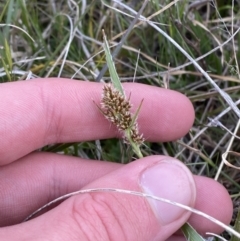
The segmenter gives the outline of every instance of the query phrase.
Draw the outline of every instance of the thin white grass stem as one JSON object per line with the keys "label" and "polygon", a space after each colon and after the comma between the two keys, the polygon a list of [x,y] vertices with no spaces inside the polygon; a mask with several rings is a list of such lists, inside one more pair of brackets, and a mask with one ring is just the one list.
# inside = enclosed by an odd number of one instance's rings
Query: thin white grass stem
{"label": "thin white grass stem", "polygon": [[[232,38],[233,53],[234,53],[235,64],[237,71],[238,77],[240,80],[240,75],[238,61],[236,53],[236,49],[234,41],[234,38]],[[234,23],[234,0],[232,0],[231,16],[232,21],[231,24],[231,32],[233,35],[234,31],[234,27],[233,29]]]}
{"label": "thin white grass stem", "polygon": [[[224,42],[220,45],[211,50],[203,55],[195,59],[195,61],[199,61],[203,59],[213,53],[219,49],[220,49],[229,42],[237,35],[240,30],[240,28],[238,28],[235,33],[231,36]],[[152,77],[161,75],[165,75],[176,71],[180,69],[184,68],[192,64],[192,62],[188,62],[186,63],[173,68],[171,68],[165,71],[149,75],[148,76],[146,75],[143,77],[141,77],[145,79],[148,77]],[[80,37],[99,45],[102,45],[102,42],[98,41],[87,36],[78,31],[80,35]],[[137,49],[127,46],[123,45],[122,47],[125,49],[138,53],[139,52]],[[142,55],[149,60],[153,62],[154,60],[147,55],[143,52],[140,52],[140,55]],[[119,44],[113,41],[110,42],[114,44],[114,46],[109,47],[111,48]],[[162,65],[155,61],[156,65],[162,66],[164,65]],[[130,79],[128,78],[121,78],[124,80]],[[94,56],[98,55],[98,53],[94,55]],[[138,76],[137,79],[140,79]],[[101,52],[100,50],[99,53]]]}
{"label": "thin white grass stem", "polygon": [[[62,62],[61,67],[58,74],[58,77],[60,77],[67,57],[70,46],[73,39],[76,31],[76,26],[74,29],[73,26],[72,20],[69,15],[65,14],[60,14],[67,17],[69,21],[70,25],[70,29],[71,29],[68,42],[67,44],[55,62],[48,72],[45,77],[48,77],[54,69],[58,64],[64,54],[64,57]],[[75,4],[76,10],[76,16],[79,16],[79,8],[75,1],[71,0],[68,1],[72,2],[74,6]]]}
{"label": "thin white grass stem", "polygon": [[[206,127],[205,127],[195,135],[193,139],[192,139],[185,145],[189,146],[195,141],[196,141],[197,138],[205,132],[208,128],[213,126],[212,122],[209,122]],[[213,121],[217,121],[218,120],[221,118],[231,110],[231,107],[228,107],[214,118],[213,117]],[[173,157],[178,158],[182,153],[182,152],[186,150],[186,148],[184,148]],[[236,105],[240,104],[240,100],[239,100],[235,102]]]}
{"label": "thin white grass stem", "polygon": [[[71,77],[71,79],[74,79],[77,74],[82,70],[82,67],[83,69],[86,64],[87,66],[87,63],[91,62],[94,57],[105,51],[106,50],[101,50],[92,56],[86,61],[85,61],[83,65],[81,65],[81,66]],[[94,72],[94,76],[97,77],[97,76]],[[109,47],[111,48],[115,46],[116,45]]]}
{"label": "thin white grass stem", "polygon": [[[97,76],[99,73],[99,71],[95,63],[91,57],[91,55],[86,45],[85,44],[84,39],[82,38],[80,38],[81,44],[82,49],[86,57],[89,61],[89,63],[92,69],[95,73]],[[81,15],[85,15],[84,14],[86,11],[87,6],[86,1],[87,0],[85,0],[81,2],[82,7],[81,8]],[[82,22],[79,22],[80,29],[82,29]],[[79,32],[79,28],[76,29],[76,34],[78,30]]]}
{"label": "thin white grass stem", "polygon": [[[181,0],[175,0],[171,2],[167,4],[167,5],[163,7],[159,10],[148,17],[146,18],[141,15],[139,16],[139,20],[141,20],[141,22],[137,23],[134,27],[134,28],[139,26],[141,25],[148,20],[150,20],[154,17],[161,14],[162,13],[168,9],[172,6],[179,2]],[[136,17],[131,15],[114,7],[115,6],[110,6],[110,5],[106,3],[102,0],[103,5],[111,9],[124,15],[132,18]],[[132,10],[133,9],[126,5],[123,7],[131,12]],[[150,21],[153,23],[159,25],[166,25],[168,24],[164,24],[156,22]],[[122,3],[119,2],[119,0],[112,0],[112,1],[118,3],[121,7]]]}
{"label": "thin white grass stem", "polygon": [[9,24],[0,24],[0,28],[1,27],[9,26],[17,29],[21,31],[27,35],[34,43],[36,41],[23,29],[15,25]]}
{"label": "thin white grass stem", "polygon": [[136,75],[139,61],[139,56],[141,51],[139,50],[141,49],[139,49],[137,57],[137,60],[135,69],[133,78],[133,82],[135,82]]}
{"label": "thin white grass stem", "polygon": [[52,6],[52,10],[55,15],[56,13],[56,5],[54,0],[50,0],[50,5]]}
{"label": "thin white grass stem", "polygon": [[74,36],[73,29],[73,23],[71,18],[69,17],[71,16],[65,15],[68,19],[70,24],[70,29],[69,40],[66,45],[64,49],[65,54],[64,55],[61,65],[58,75],[58,77],[60,77],[62,73],[63,67],[64,69],[66,59],[68,54],[71,43]]}
{"label": "thin white grass stem", "polygon": [[[240,140],[240,137],[236,135],[237,132],[232,133],[234,132],[232,132],[219,121],[214,120],[216,121],[214,121],[212,118],[208,117],[208,119],[213,123],[211,124],[217,127],[218,126],[223,129],[228,133],[237,139]],[[235,130],[236,132],[236,129]]]}
{"label": "thin white grass stem", "polygon": [[29,58],[16,61],[15,64],[19,64],[24,63],[24,64],[35,61],[40,60],[42,60],[46,59],[46,56],[38,56],[40,57]]}
{"label": "thin white grass stem", "polygon": [[[227,27],[223,21],[223,23],[229,35],[229,38],[222,44],[221,44],[205,54],[195,59],[195,61],[198,61],[206,57],[217,50],[220,49],[234,38],[239,31],[240,29],[239,27],[236,31],[236,32],[231,35]],[[170,72],[183,68],[191,64],[192,64],[192,62],[188,62],[183,65],[181,65],[171,69]],[[140,16],[141,22],[135,25],[135,27],[143,23],[144,22],[148,21],[147,20],[150,20],[153,15],[150,15],[152,16],[146,18],[142,18],[142,16]],[[133,10],[128,6],[124,5],[125,8],[131,12],[135,11]],[[122,33],[114,37],[120,37]],[[170,3],[176,3],[179,1],[174,1]],[[163,72],[162,73],[162,74],[166,74],[167,71]],[[163,9],[167,7],[167,6],[169,7],[171,6],[166,5]],[[122,4],[123,3],[119,3],[120,7]],[[121,12],[122,14],[126,14],[127,13]],[[112,7],[108,5],[105,6],[108,6],[112,8]],[[118,9],[114,9],[117,11],[118,11]],[[154,24],[154,22],[152,22],[150,23]],[[112,0],[115,1],[117,0]],[[207,29],[206,30],[207,32]]]}
{"label": "thin white grass stem", "polygon": [[[236,126],[233,134],[230,140],[229,144],[225,153],[226,153],[225,158],[226,159],[231,148],[234,140],[235,138],[240,125],[240,120],[238,120],[238,122]],[[217,172],[215,178],[213,179],[218,180],[220,174],[224,165],[224,158],[222,158],[222,160]]]}
{"label": "thin white grass stem", "polygon": [[213,236],[219,239],[220,240],[225,241],[229,241],[227,240],[221,236],[214,233],[208,232],[207,231],[206,235],[211,236]]}
{"label": "thin white grass stem", "polygon": [[229,137],[229,133],[227,131],[224,135],[215,146],[210,155],[209,156],[210,159],[212,159],[214,155],[215,155],[217,151],[221,149],[220,146],[224,143],[226,143],[226,139]]}
{"label": "thin white grass stem", "polygon": [[[13,70],[8,73],[12,74],[22,76],[27,74],[27,76],[29,72],[25,71],[19,70]],[[0,77],[3,77],[7,75],[7,73],[6,72],[2,72],[2,74],[0,71]],[[33,74],[30,75],[33,77],[31,78],[38,78],[38,76]],[[31,73],[31,70],[30,72]]]}
{"label": "thin white grass stem", "polygon": [[[113,51],[112,55],[113,61],[114,59],[122,47],[123,44],[126,40],[132,29],[136,23],[139,17],[143,11],[147,4],[149,0],[145,0],[142,5],[139,11],[137,12],[135,17],[129,26],[127,30],[122,37],[122,38],[119,43],[116,49]],[[101,80],[107,69],[107,64],[105,64],[105,65],[100,72],[100,73],[96,79],[97,83],[98,82]]]}
{"label": "thin white grass stem", "polygon": [[[96,77],[96,74],[90,69],[86,67],[85,68],[85,64],[82,65],[79,63],[68,60],[66,60],[66,65],[67,63],[70,67],[72,65],[77,67],[79,69],[83,69],[88,72],[93,76]],[[83,74],[77,70],[76,72],[75,70],[76,73],[81,74]]]}
{"label": "thin white grass stem", "polygon": [[[54,63],[45,76],[45,77],[49,77],[49,76],[52,72],[54,69],[59,63],[62,58],[63,54],[64,56],[64,60],[66,60],[66,55],[67,57],[68,52],[72,39],[73,34],[70,34],[69,40],[67,44]],[[61,14],[62,15],[67,17],[69,21],[70,25],[71,33],[73,32],[73,26],[71,18],[67,15],[65,14]],[[63,67],[65,63],[65,61],[63,61],[61,65],[60,72],[59,70],[58,77],[62,76],[61,75],[61,74]],[[60,13],[59,15],[56,16],[60,16]]]}
{"label": "thin white grass stem", "polygon": [[[104,24],[111,14],[110,8],[109,8],[102,17],[100,21],[99,20],[98,28],[96,34],[96,36],[99,36],[100,33],[103,28]],[[112,4],[114,5],[112,6],[117,6],[118,4],[118,2],[116,2]],[[103,1],[102,4],[104,5]]]}
{"label": "thin white grass stem", "polygon": [[65,199],[75,195],[88,193],[103,192],[112,192],[122,194],[134,195],[137,196],[151,199],[159,201],[173,205],[181,208],[196,214],[205,218],[225,229],[228,232],[234,235],[239,238],[240,238],[240,233],[237,232],[228,226],[216,219],[198,210],[182,204],[163,198],[148,194],[140,192],[122,189],[112,188],[92,188],[94,189],[89,189],[81,190],[64,195],[50,202],[43,206],[27,217],[24,221],[26,221],[30,219],[40,211],[53,204],[60,201],[65,200]]}

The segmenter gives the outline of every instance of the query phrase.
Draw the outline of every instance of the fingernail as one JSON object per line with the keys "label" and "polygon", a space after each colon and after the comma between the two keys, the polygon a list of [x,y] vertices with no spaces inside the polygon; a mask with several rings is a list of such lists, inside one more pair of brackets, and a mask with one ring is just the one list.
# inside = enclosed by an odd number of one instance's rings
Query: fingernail
{"label": "fingernail", "polygon": [[[177,202],[191,207],[195,200],[195,186],[193,178],[190,172],[179,161],[171,160],[165,160],[167,161],[162,161],[144,170],[140,178],[140,184],[143,189],[145,193]],[[147,198],[153,211],[160,222],[162,226],[171,223],[180,218],[182,214],[186,212],[184,209],[159,201]]]}

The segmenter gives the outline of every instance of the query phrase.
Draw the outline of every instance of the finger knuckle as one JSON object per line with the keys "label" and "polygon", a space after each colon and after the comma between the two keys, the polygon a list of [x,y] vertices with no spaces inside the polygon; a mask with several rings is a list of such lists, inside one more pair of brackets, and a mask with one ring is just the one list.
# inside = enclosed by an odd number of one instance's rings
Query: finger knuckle
{"label": "finger knuckle", "polygon": [[[83,233],[88,240],[105,240],[103,241],[112,240],[110,241],[119,240],[134,240],[130,236],[134,233],[134,239],[138,236],[139,232],[136,227],[137,225],[130,220],[134,213],[129,213],[130,208],[127,208],[128,202],[121,200],[121,203],[115,195],[109,194],[103,195],[99,193],[95,193],[93,194],[87,194],[85,198],[80,202],[76,199],[73,206],[72,212],[72,216],[75,222],[80,228]],[[135,232],[132,231],[135,229]]]}

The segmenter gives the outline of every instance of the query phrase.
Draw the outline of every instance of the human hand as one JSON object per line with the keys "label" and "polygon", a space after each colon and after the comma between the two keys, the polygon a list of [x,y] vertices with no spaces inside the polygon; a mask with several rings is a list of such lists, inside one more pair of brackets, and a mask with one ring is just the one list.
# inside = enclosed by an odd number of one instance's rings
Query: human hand
{"label": "human hand", "polygon": [[[73,191],[90,188],[117,188],[145,192],[190,206],[207,213],[228,224],[232,213],[232,205],[227,191],[218,183],[208,178],[197,176],[192,176],[188,169],[180,162],[167,156],[150,156],[130,163],[126,165],[78,158],[50,153],[34,152],[38,148],[53,143],[72,142],[119,137],[119,133],[99,112],[92,100],[99,104],[102,90],[102,84],[61,79],[39,79],[35,80],[0,84],[0,132],[2,140],[0,148],[0,226],[0,233],[1,241],[18,240],[39,240],[43,241],[54,240],[164,240],[182,240],[182,237],[174,233],[188,220],[201,234],[207,231],[220,232],[221,228],[198,216],[173,206],[159,202],[155,202],[139,197],[116,193],[94,193],[73,196],[51,210],[34,219],[24,223],[19,223],[31,213],[54,198]],[[138,120],[140,130],[148,141],[170,141],[181,137],[188,131],[192,124],[194,116],[193,108],[187,98],[176,92],[144,85],[130,83],[123,86],[128,96],[131,91],[131,102],[136,109],[144,97]]]}

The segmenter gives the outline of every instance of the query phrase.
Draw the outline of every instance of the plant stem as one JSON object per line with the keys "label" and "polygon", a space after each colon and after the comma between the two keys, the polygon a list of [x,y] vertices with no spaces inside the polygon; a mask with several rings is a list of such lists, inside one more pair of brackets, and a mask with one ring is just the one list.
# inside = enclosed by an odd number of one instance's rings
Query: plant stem
{"label": "plant stem", "polygon": [[139,158],[143,158],[143,155],[138,144],[135,143],[132,139],[130,134],[130,130],[129,129],[125,131],[125,135],[127,139],[132,147],[135,153],[138,157]]}

